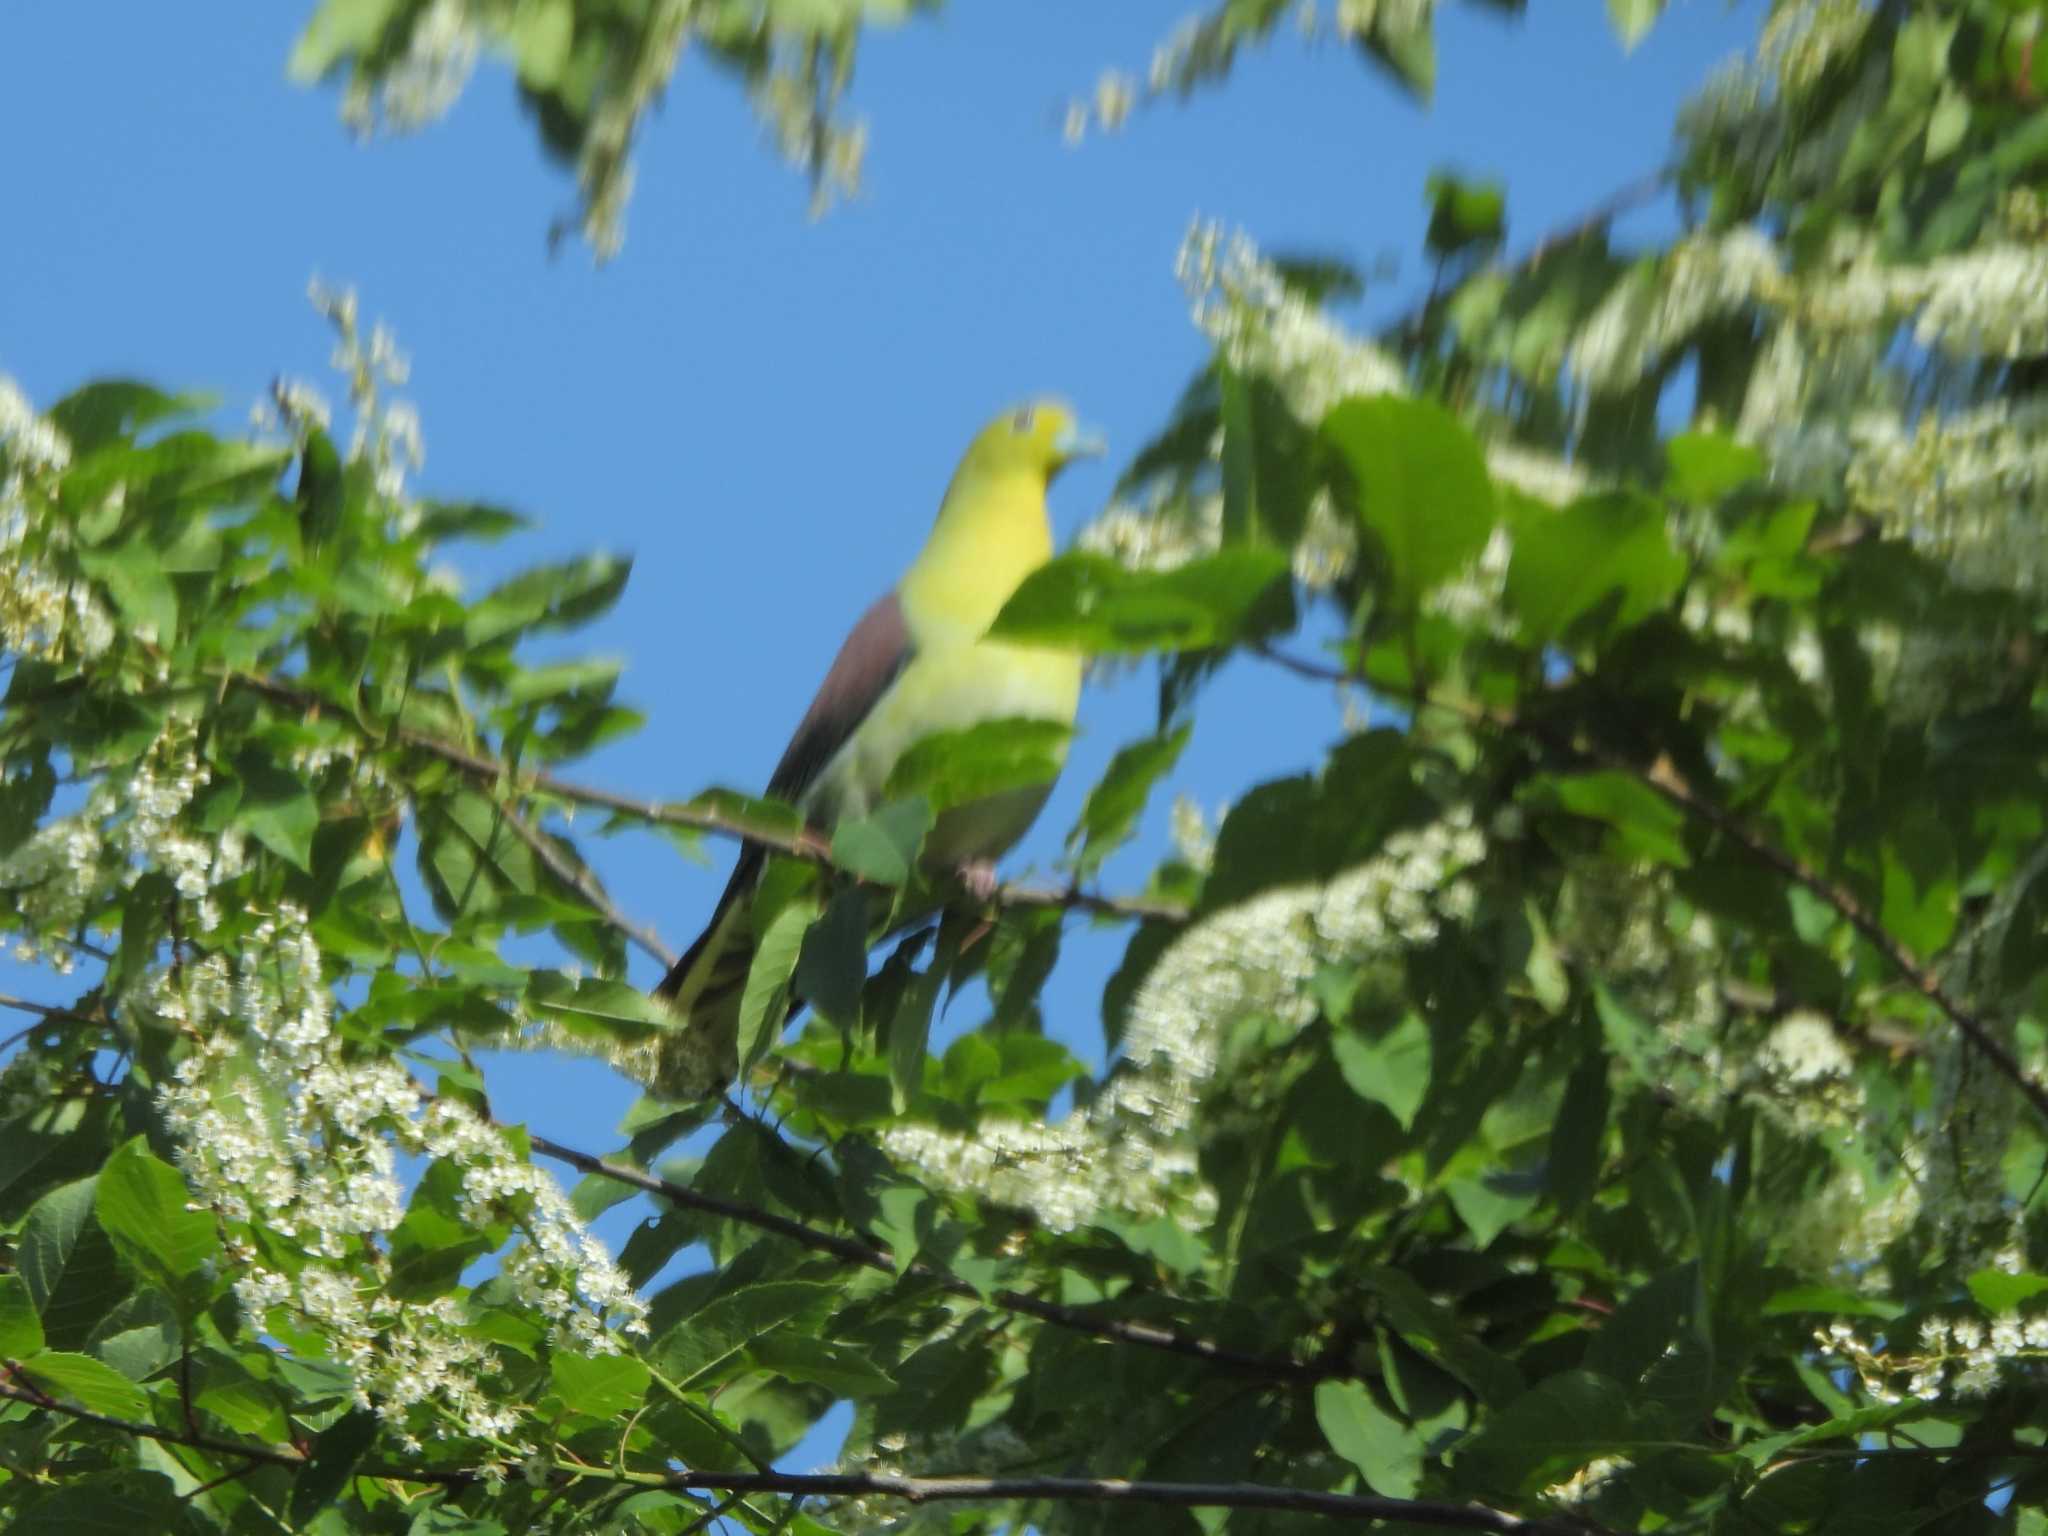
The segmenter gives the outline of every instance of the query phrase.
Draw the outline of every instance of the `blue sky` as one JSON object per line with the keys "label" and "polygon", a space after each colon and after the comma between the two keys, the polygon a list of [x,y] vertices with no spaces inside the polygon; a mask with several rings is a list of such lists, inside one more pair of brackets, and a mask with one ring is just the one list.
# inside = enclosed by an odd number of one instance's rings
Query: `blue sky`
{"label": "blue sky", "polygon": [[[1519,23],[1462,5],[1441,16],[1437,100],[1424,111],[1342,48],[1303,49],[1286,31],[1217,92],[1140,114],[1122,134],[1067,148],[1058,131],[1064,103],[1112,65],[1140,72],[1185,0],[1059,0],[964,5],[866,43],[852,96],[872,129],[865,195],[813,223],[803,183],[772,156],[730,81],[689,60],[643,141],[624,254],[601,270],[574,244],[550,259],[544,231],[572,200],[570,178],[542,157],[503,67],[488,59],[450,119],[414,137],[357,145],[336,122],[334,92],[287,85],[282,64],[309,4],[172,7],[70,2],[0,12],[0,115],[12,236],[0,248],[0,367],[43,404],[94,375],[123,374],[216,394],[234,424],[280,371],[326,384],[329,336],[303,296],[310,275],[353,286],[412,356],[430,494],[497,499],[539,519],[539,530],[467,565],[473,588],[518,565],[599,546],[634,553],[638,567],[622,603],[581,645],[629,659],[622,694],[649,714],[647,729],[578,771],[612,788],[659,797],[762,781],[848,624],[915,553],[958,453],[981,421],[1017,398],[1054,389],[1109,436],[1110,462],[1077,468],[1055,490],[1062,539],[1100,508],[1118,465],[1158,424],[1205,352],[1171,272],[1175,249],[1196,215],[1242,227],[1265,247],[1397,261],[1396,294],[1419,291],[1424,180],[1444,165],[1506,181],[1512,248],[1564,223],[1664,158],[1676,106],[1759,23],[1759,6],[1679,0],[1645,43],[1625,56],[1594,0],[1539,0]],[[1331,698],[1292,680],[1234,669],[1213,693],[1173,785],[1213,809],[1261,779],[1313,765],[1340,727]],[[514,1061],[492,1078],[500,1113],[598,1150],[634,1092],[594,1065]],[[619,903],[681,948],[710,909],[730,854],[699,868],[654,841],[593,849]],[[1045,866],[1109,754],[1151,726],[1150,677],[1090,690],[1062,790],[1010,867]],[[1046,998],[1054,1031],[1089,1060],[1102,1056],[1095,1002],[1122,940],[1077,932]],[[1161,847],[1167,795],[1105,884],[1135,885]],[[1657,209],[1623,227],[1649,235],[1671,225]]]}

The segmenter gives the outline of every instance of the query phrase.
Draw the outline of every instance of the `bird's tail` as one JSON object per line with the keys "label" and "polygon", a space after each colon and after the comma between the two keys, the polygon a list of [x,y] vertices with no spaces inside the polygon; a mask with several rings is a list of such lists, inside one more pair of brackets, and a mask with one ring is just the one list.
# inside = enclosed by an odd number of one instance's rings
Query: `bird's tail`
{"label": "bird's tail", "polygon": [[744,852],[706,928],[656,988],[654,996],[670,1003],[679,1025],[662,1040],[654,1090],[665,1098],[694,1101],[720,1091],[729,1084],[737,1069],[737,1037],[740,1006],[755,947],[748,904],[762,861],[756,848]]}

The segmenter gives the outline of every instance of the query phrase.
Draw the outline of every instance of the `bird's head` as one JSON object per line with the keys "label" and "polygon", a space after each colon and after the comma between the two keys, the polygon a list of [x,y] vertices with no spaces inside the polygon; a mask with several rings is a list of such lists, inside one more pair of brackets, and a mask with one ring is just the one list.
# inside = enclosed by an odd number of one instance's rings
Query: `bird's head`
{"label": "bird's head", "polygon": [[997,474],[1024,472],[1040,474],[1048,482],[1073,460],[1103,453],[1102,439],[1082,429],[1070,407],[1060,400],[1046,398],[1033,401],[1007,411],[988,424],[971,444],[961,470]]}

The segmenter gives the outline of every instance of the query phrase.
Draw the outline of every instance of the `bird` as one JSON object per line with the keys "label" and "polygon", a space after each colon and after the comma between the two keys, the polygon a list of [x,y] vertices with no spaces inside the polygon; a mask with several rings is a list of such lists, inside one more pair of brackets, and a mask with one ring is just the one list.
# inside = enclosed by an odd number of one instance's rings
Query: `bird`
{"label": "bird", "polygon": [[[1073,725],[1085,661],[1078,652],[1013,645],[989,638],[986,631],[1023,581],[1054,554],[1047,489],[1069,463],[1102,452],[1101,439],[1082,430],[1069,404],[1045,397],[1005,411],[976,434],[954,473],[922,550],[895,586],[867,609],[846,638],[768,780],[768,796],[794,805],[810,828],[821,833],[880,808],[891,771],[909,749],[934,735],[1007,717]],[[665,1037],[656,1081],[665,1098],[697,1098],[719,1090],[734,1074],[740,1002],[755,947],[749,900],[766,861],[762,846],[746,845],[704,930],[656,988],[680,1024]],[[1051,790],[1046,781],[943,810],[925,839],[921,862],[928,871],[970,870],[981,875],[1028,829]]]}

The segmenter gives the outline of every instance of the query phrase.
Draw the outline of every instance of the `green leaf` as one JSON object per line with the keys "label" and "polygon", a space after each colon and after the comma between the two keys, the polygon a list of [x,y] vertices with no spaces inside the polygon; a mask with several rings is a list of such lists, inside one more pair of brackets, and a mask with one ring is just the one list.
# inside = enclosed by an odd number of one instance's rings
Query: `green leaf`
{"label": "green leaf", "polygon": [[574,8],[571,0],[537,0],[514,9],[506,24],[506,39],[514,54],[522,86],[541,92],[557,85],[568,62],[574,37]]}
{"label": "green leaf", "polygon": [[776,912],[757,943],[742,994],[737,1036],[740,1066],[743,1073],[773,1046],[787,1020],[790,1002],[790,981],[799,958],[806,932],[820,912],[815,898],[805,896],[789,901]]}
{"label": "green leaf", "polygon": [[1131,836],[1154,785],[1175,767],[1192,733],[1191,722],[1167,734],[1132,743],[1118,750],[1102,777],[1090,791],[1081,814],[1066,842],[1069,848],[1079,847],[1074,863],[1077,874],[1085,876],[1100,867],[1103,861]]}
{"label": "green leaf", "polygon": [[1405,1130],[1410,1128],[1427,1093],[1431,1069],[1431,1036],[1428,1026],[1418,1014],[1409,1011],[1384,1034],[1375,1039],[1353,1030],[1339,1029],[1333,1035],[1331,1049],[1346,1082],[1359,1097],[1385,1106]]}
{"label": "green leaf", "polygon": [[139,1136],[122,1146],[108,1160],[97,1179],[96,1210],[100,1223],[115,1240],[146,1256],[166,1278],[174,1281],[196,1272],[219,1252],[219,1243],[212,1215],[205,1211],[188,1209],[191,1194],[178,1170],[150,1154]]}
{"label": "green leaf", "polygon": [[1967,1282],[1971,1295],[1984,1310],[1994,1314],[2008,1312],[2048,1291],[2048,1276],[2033,1274],[2013,1274],[1994,1268],[1984,1268],[1970,1275]]}
{"label": "green leaf", "polygon": [[1692,431],[1674,436],[1665,445],[1667,468],[1664,492],[1677,500],[1704,505],[1716,503],[1727,494],[1763,476],[1766,466],[1762,452],[1721,432]]}
{"label": "green leaf", "polygon": [[992,625],[990,637],[1018,643],[1104,654],[1137,654],[1207,649],[1227,645],[1245,636],[1268,632],[1291,621],[1288,556],[1280,550],[1247,544],[1162,572],[1131,572],[1106,556],[1083,552],[1064,553],[1026,578]]}
{"label": "green leaf", "polygon": [[1532,1491],[1601,1456],[1618,1451],[1642,1435],[1619,1385],[1588,1371],[1571,1370],[1546,1378],[1494,1416],[1478,1434],[1459,1446],[1456,1463],[1457,1482],[1468,1489],[1515,1492]]}
{"label": "green leaf", "polygon": [[354,1408],[322,1430],[314,1439],[307,1463],[293,1475],[287,1509],[293,1529],[303,1528],[336,1500],[375,1441],[379,1421],[369,1409]]}
{"label": "green leaf", "polygon": [[755,1342],[798,1319],[821,1318],[841,1296],[840,1286],[810,1281],[770,1281],[735,1290],[710,1301],[669,1329],[651,1348],[650,1364],[682,1391],[705,1386],[728,1367],[736,1367],[743,1353]]}
{"label": "green leaf", "polygon": [[550,1360],[550,1377],[554,1388],[570,1411],[601,1419],[614,1419],[640,1406],[653,1377],[647,1365],[630,1354],[590,1356],[557,1351]]}
{"label": "green leaf", "polygon": [[133,1421],[149,1420],[149,1400],[142,1388],[102,1361],[85,1354],[47,1350],[20,1361],[21,1371],[46,1393],[96,1413]]}
{"label": "green leaf", "polygon": [[1318,1383],[1313,1396],[1317,1420],[1331,1448],[1357,1468],[1373,1491],[1385,1497],[1405,1499],[1413,1497],[1421,1479],[1422,1446],[1415,1433],[1379,1408],[1368,1391],[1356,1382],[1331,1380]]}
{"label": "green leaf", "polygon": [[1691,861],[1683,840],[1684,813],[1635,776],[1618,771],[1604,770],[1574,775],[1542,775],[1528,782],[1519,796],[1525,803],[1601,822],[1610,827],[1609,852],[1624,860],[1645,860],[1682,868]]}
{"label": "green leaf", "polygon": [[568,977],[558,971],[533,971],[526,982],[525,1001],[530,1008],[585,1039],[629,1043],[645,1040],[650,1034],[675,1028],[676,1017],[663,1003],[627,983],[608,979]]}
{"label": "green leaf", "polygon": [[295,44],[287,63],[287,76],[296,83],[309,84],[319,80],[344,59],[370,52],[406,0],[324,0]]}
{"label": "green leaf", "polygon": [[1612,26],[1625,49],[1632,50],[1648,32],[1662,13],[1667,0],[1607,0],[1608,15]]}
{"label": "green leaf", "polygon": [[1520,616],[1524,635],[1537,646],[1551,643],[1582,616],[1613,597],[1605,628],[1610,631],[1629,627],[1669,603],[1686,576],[1686,560],[1670,543],[1662,507],[1646,498],[1622,493],[1588,496],[1560,510],[1536,506],[1518,521],[1506,585],[1508,599]]}
{"label": "green leaf", "polygon": [[1391,599],[1400,607],[1412,608],[1423,594],[1464,568],[1484,547],[1498,519],[1496,496],[1478,443],[1456,418],[1434,402],[1390,397],[1342,401],[1323,419],[1322,435],[1347,467],[1346,506],[1382,552]]}
{"label": "green leaf", "polygon": [[759,1367],[791,1380],[817,1383],[837,1396],[856,1399],[895,1392],[897,1384],[890,1375],[873,1365],[860,1350],[806,1336],[786,1329],[759,1338],[747,1350],[748,1358]]}
{"label": "green leaf", "polygon": [[900,1001],[889,1024],[887,1042],[893,1107],[900,1114],[921,1089],[931,1021],[948,966],[937,956],[925,971],[912,973],[905,984]]}
{"label": "green leaf", "polygon": [[179,612],[177,596],[157,551],[138,539],[113,549],[83,551],[79,557],[81,567],[107,590],[115,606],[140,639],[167,647],[176,642]]}
{"label": "green leaf", "polygon": [[1319,778],[1295,777],[1256,786],[1233,806],[1219,829],[1212,870],[1202,892],[1203,910],[1214,910],[1240,902],[1275,886],[1327,879],[1368,857],[1417,811],[1418,795],[1412,780],[1413,748],[1400,732],[1376,729],[1353,736],[1332,753]]}
{"label": "green leaf", "polygon": [[44,1348],[45,1341],[41,1322],[22,1276],[11,1274],[0,1274],[0,1357],[17,1359],[33,1355]]}
{"label": "green leaf", "polygon": [[1953,933],[1960,916],[1959,891],[1954,846],[1936,814],[1925,807],[1911,807],[1898,813],[1880,847],[1883,873],[1880,916],[1884,928],[1913,951],[1925,956],[1940,950]]}
{"label": "green leaf", "polygon": [[1872,1317],[1890,1321],[1904,1315],[1906,1308],[1895,1302],[1825,1285],[1803,1285],[1774,1292],[1763,1304],[1761,1311],[1765,1317],[1811,1313],[1843,1317]]}
{"label": "green leaf", "polygon": [[1440,258],[1457,254],[1475,246],[1489,247],[1498,244],[1505,236],[1505,185],[1496,179],[1470,180],[1449,172],[1433,172],[1426,184],[1426,194],[1431,212],[1425,242],[1432,254]]}
{"label": "green leaf", "polygon": [[846,1031],[859,1026],[862,993],[867,977],[866,961],[869,938],[867,893],[852,885],[835,894],[823,913],[806,931],[792,978],[795,993],[805,999],[823,1019]]}
{"label": "green leaf", "polygon": [[472,607],[464,627],[464,639],[474,647],[507,637],[578,625],[601,615],[617,600],[631,572],[630,559],[594,553],[566,563],[533,568],[501,584]]}
{"label": "green leaf", "polygon": [[91,453],[110,442],[131,435],[157,422],[178,416],[203,413],[216,403],[204,395],[169,395],[146,383],[121,378],[90,382],[52,406],[47,415],[68,441],[75,457]]}
{"label": "green leaf", "polygon": [[420,504],[416,532],[424,538],[436,543],[465,538],[494,541],[532,526],[532,520],[512,511],[484,503],[428,501]]}
{"label": "green leaf", "polygon": [[313,837],[319,822],[319,809],[311,790],[297,774],[264,755],[251,751],[236,759],[235,770],[241,794],[233,822],[257,838],[259,842],[303,872],[310,872]]}
{"label": "green leaf", "polygon": [[[1061,722],[1009,716],[923,737],[902,754],[892,768],[884,792],[885,804],[920,799],[929,807],[928,814],[971,805],[1014,790],[1050,784],[1059,772],[1073,728]],[[908,820],[898,827],[899,835],[911,824]]]}
{"label": "green leaf", "polygon": [[921,794],[890,801],[868,816],[841,822],[832,833],[832,862],[839,868],[859,879],[897,888],[908,883],[934,819],[931,805]]}
{"label": "green leaf", "polygon": [[[125,1469],[69,1472],[61,1485],[23,1508],[12,1528],[26,1536],[157,1536],[195,1536],[202,1528],[192,1513],[193,1505],[181,1497],[171,1478],[155,1470]],[[221,1526],[209,1519],[203,1528],[209,1533],[220,1531]]]}
{"label": "green leaf", "polygon": [[25,1220],[16,1254],[16,1268],[41,1319],[46,1339],[60,1348],[85,1342],[92,1329],[130,1293],[111,1242],[95,1217],[96,1179],[88,1178],[56,1188],[35,1202]]}
{"label": "green leaf", "polygon": [[1243,375],[1220,360],[1214,365],[1223,430],[1222,446],[1224,543],[1230,547],[1258,541],[1286,551],[1299,543],[1319,481],[1314,438],[1295,417],[1278,388],[1269,379]]}

